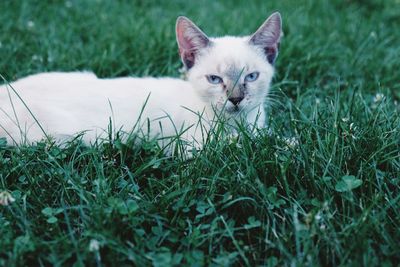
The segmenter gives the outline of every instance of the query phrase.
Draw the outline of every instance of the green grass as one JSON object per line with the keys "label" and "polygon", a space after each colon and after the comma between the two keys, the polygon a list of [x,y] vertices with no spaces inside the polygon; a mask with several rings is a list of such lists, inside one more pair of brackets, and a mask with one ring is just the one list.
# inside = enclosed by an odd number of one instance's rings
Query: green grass
{"label": "green grass", "polygon": [[21,1],[1,0],[0,5],[0,73],[9,80],[44,71],[92,70],[102,77],[132,75],[177,76],[180,65],[174,34],[174,25],[177,15],[188,15],[211,36],[247,34],[255,30],[272,11],[279,10],[283,15],[285,36],[282,42],[269,112],[272,135],[263,130],[255,137],[244,131],[236,141],[216,134],[208,145],[190,161],[165,157],[154,142],[146,142],[140,147],[118,142],[85,148],[77,143],[62,148],[45,144],[30,147],[10,148],[0,141],[0,191],[8,190],[16,201],[0,208],[0,266],[79,265],[117,266],[130,265],[179,266],[183,265],[306,266],[396,266],[400,260],[400,96],[399,70],[400,66],[399,0],[299,1],[166,1],[162,4],[157,1]]}

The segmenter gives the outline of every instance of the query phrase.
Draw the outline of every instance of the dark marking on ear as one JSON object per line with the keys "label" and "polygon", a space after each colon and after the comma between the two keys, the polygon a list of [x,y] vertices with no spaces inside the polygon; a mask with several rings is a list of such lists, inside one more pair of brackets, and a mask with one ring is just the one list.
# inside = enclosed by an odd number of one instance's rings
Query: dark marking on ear
{"label": "dark marking on ear", "polygon": [[265,47],[264,50],[264,52],[266,56],[269,63],[273,65],[274,64],[278,53],[277,54],[277,49],[276,49],[273,47]]}
{"label": "dark marking on ear", "polygon": [[187,69],[189,69],[193,67],[194,66],[195,58],[194,53],[188,52],[183,52],[182,54],[181,52],[181,57],[183,62]]}

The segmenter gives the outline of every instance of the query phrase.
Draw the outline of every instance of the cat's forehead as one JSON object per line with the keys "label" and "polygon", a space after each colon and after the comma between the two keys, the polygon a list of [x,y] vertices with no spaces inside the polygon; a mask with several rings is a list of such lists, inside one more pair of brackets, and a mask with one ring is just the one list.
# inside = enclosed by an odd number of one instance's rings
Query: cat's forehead
{"label": "cat's forehead", "polygon": [[215,55],[213,56],[227,57],[240,59],[241,58],[248,56],[249,52],[252,50],[248,42],[248,37],[238,37],[224,36],[226,37],[214,38],[211,39],[212,43],[212,51]]}
{"label": "cat's forehead", "polygon": [[248,72],[249,70],[249,64],[241,65],[234,62],[231,62],[221,66],[222,65],[217,66],[217,71],[227,77],[231,80],[235,80],[239,78],[242,74]]}
{"label": "cat's forehead", "polygon": [[227,76],[232,78],[240,76],[241,73],[250,69],[257,67],[257,65],[263,65],[266,63],[263,59],[263,56],[260,56],[256,49],[248,43],[249,37],[231,37],[227,36],[229,37],[215,38],[211,40],[213,44],[208,55],[210,63],[213,62],[208,66],[214,66],[216,71]]}

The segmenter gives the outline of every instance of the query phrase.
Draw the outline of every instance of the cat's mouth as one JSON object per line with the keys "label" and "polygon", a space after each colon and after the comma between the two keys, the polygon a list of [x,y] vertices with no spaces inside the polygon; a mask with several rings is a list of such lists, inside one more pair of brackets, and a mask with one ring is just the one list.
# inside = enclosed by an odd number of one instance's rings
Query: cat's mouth
{"label": "cat's mouth", "polygon": [[230,113],[231,114],[235,114],[239,113],[242,109],[242,108],[236,105],[229,107],[226,108],[226,112]]}

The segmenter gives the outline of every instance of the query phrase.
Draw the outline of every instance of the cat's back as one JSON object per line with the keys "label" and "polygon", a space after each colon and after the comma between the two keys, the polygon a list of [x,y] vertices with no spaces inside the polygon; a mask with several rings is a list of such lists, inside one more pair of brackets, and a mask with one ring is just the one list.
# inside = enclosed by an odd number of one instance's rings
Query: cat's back
{"label": "cat's back", "polygon": [[115,89],[124,89],[131,90],[133,89],[138,90],[142,89],[146,91],[170,91],[186,89],[188,90],[191,89],[191,85],[186,81],[180,79],[167,77],[161,77],[157,78],[153,77],[143,77],[139,78],[135,77],[122,77],[120,78],[113,78],[99,79],[105,87],[109,88],[110,86]]}
{"label": "cat's back", "polygon": [[[168,97],[179,97],[183,93],[190,96],[193,90],[190,84],[186,81],[179,79],[167,77],[156,78],[150,77],[137,78],[133,77],[99,78],[92,72],[48,72],[31,75],[9,83],[21,96],[31,101],[42,101],[46,98],[66,98],[65,100],[70,101],[79,96],[92,99],[99,98],[106,98],[111,99],[130,96],[143,98],[150,94]],[[0,88],[0,100],[8,97],[8,92],[4,83]]]}
{"label": "cat's back", "polygon": [[[40,73],[27,76],[19,79],[9,83],[13,86],[20,86],[21,88],[25,88],[29,86],[33,86],[37,84],[40,85],[60,85],[62,82],[67,81],[77,83],[84,81],[92,81],[97,79],[96,74],[89,72],[43,72],[45,73]],[[5,84],[1,85],[5,87]],[[55,86],[56,88],[59,86]]]}
{"label": "cat's back", "polygon": [[95,82],[97,79],[96,75],[90,72],[47,72],[45,73],[34,74],[0,86],[0,97],[8,96],[8,92],[7,87],[16,90],[19,94],[24,95],[35,96],[43,96],[43,94],[53,93],[57,93],[61,91],[65,91],[66,88],[76,88],[83,84],[89,84]]}
{"label": "cat's back", "polygon": [[[52,134],[72,135],[78,132],[90,129],[107,129],[111,115],[114,119],[114,125],[118,128],[126,127],[126,129],[130,129],[142,112],[142,108],[146,105],[143,117],[150,118],[158,118],[166,113],[170,115],[178,124],[186,119],[182,113],[182,106],[187,106],[201,110],[202,105],[198,100],[191,85],[186,81],[173,78],[137,78],[129,77],[99,79],[95,74],[88,72],[71,72],[67,73],[51,72],[28,76],[0,87],[0,125],[7,129],[7,133],[17,138],[20,134],[19,125],[30,127],[35,124],[36,118],[42,126]],[[39,140],[43,133],[37,126],[29,130],[28,140]],[[0,127],[0,136],[6,136],[5,132]],[[34,113],[35,119],[30,115]]]}
{"label": "cat's back", "polygon": [[[189,83],[180,79],[167,77],[153,78],[155,77],[145,77],[141,78],[133,77],[99,78],[93,72],[46,72],[28,76],[9,83],[14,89],[34,91],[35,89],[40,90],[50,89],[54,91],[62,90],[68,87],[69,91],[74,89],[81,90],[83,86],[87,90],[94,88],[98,91],[102,89],[112,89],[115,93],[115,90],[133,89],[138,90],[142,89],[148,91],[169,89],[167,90],[180,90],[183,88],[190,88]],[[6,87],[4,83],[1,87]]]}
{"label": "cat's back", "polygon": [[97,79],[97,77],[94,73],[87,71],[88,72],[84,71],[80,72],[45,72],[31,75],[19,80],[20,81],[34,81],[32,82],[45,80],[48,81],[56,81],[66,79],[70,79],[75,81],[84,80],[92,80]]}

